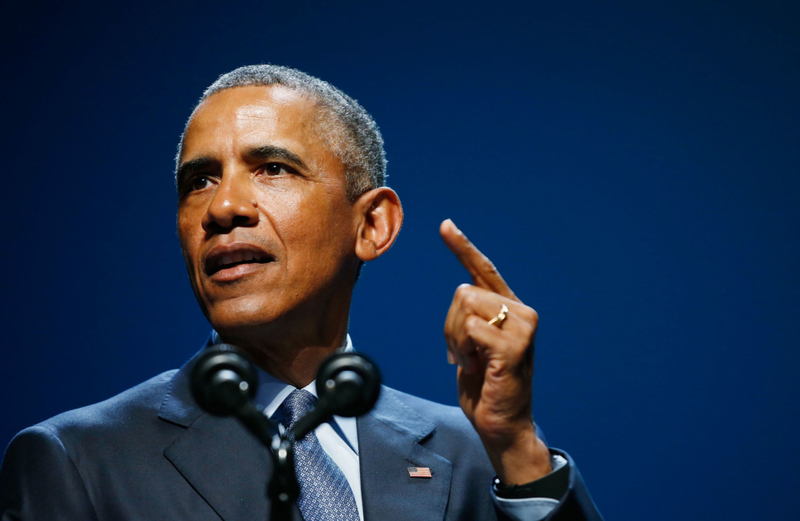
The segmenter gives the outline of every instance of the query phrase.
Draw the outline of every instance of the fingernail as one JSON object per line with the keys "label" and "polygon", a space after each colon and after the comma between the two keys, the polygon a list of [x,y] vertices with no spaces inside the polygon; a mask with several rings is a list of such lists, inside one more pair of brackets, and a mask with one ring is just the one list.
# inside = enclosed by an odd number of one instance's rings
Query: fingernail
{"label": "fingernail", "polygon": [[447,359],[449,364],[452,365],[456,365],[457,363],[455,355],[450,351],[448,349],[447,354]]}

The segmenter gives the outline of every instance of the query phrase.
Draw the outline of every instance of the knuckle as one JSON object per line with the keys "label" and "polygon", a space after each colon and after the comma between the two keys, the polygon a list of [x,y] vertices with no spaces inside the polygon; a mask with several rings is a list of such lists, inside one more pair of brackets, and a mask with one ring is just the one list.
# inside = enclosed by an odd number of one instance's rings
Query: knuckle
{"label": "knuckle", "polygon": [[467,283],[461,283],[456,289],[454,297],[456,299],[463,300],[466,295],[470,293],[471,285]]}
{"label": "knuckle", "polygon": [[539,315],[536,310],[528,306],[523,306],[521,313],[522,318],[528,323],[533,325],[537,325],[539,320]]}
{"label": "knuckle", "polygon": [[443,330],[445,338],[452,338],[456,335],[456,331],[454,323],[452,320],[447,320],[445,323]]}
{"label": "knuckle", "polygon": [[477,327],[479,327],[479,323],[483,320],[474,315],[469,315],[466,319],[464,325],[465,331],[468,335],[474,332]]}
{"label": "knuckle", "polygon": [[527,350],[531,348],[534,344],[536,336],[536,328],[530,328],[526,333],[523,338],[522,345],[523,349]]}
{"label": "knuckle", "polygon": [[506,344],[508,353],[509,359],[514,360],[518,360],[522,359],[529,346],[529,345],[522,336],[518,336]]}
{"label": "knuckle", "polygon": [[478,304],[479,298],[475,291],[468,291],[464,293],[463,302],[466,308],[470,310],[475,310]]}
{"label": "knuckle", "polygon": [[524,333],[520,338],[520,342],[519,349],[522,351],[527,350],[529,346],[533,343],[535,336],[535,331],[531,328]]}
{"label": "knuckle", "polygon": [[494,276],[499,274],[498,270],[491,260],[484,257],[482,265],[482,270],[484,274]]}
{"label": "knuckle", "polygon": [[460,301],[462,305],[468,308],[473,307],[476,303],[476,295],[474,290],[474,286],[465,283],[459,286],[456,291],[456,298]]}

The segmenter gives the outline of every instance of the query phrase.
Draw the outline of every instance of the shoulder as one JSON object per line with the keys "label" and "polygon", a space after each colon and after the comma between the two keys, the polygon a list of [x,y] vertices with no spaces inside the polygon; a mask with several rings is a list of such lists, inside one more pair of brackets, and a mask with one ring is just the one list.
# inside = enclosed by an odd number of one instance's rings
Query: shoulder
{"label": "shoulder", "polygon": [[142,469],[146,467],[149,476],[166,475],[170,463],[163,458],[163,448],[176,439],[184,429],[158,417],[161,405],[168,393],[175,371],[167,371],[102,402],[63,413],[21,431],[9,444],[0,467],[0,512],[10,509],[22,512],[25,518],[49,519],[55,511],[64,513],[64,519],[96,519],[94,508],[101,504],[109,483],[115,483],[115,490],[136,490],[138,494],[157,480],[141,480]]}
{"label": "shoulder", "polygon": [[135,445],[137,441],[162,428],[159,424],[168,424],[158,419],[159,410],[169,387],[170,382],[176,371],[171,370],[154,377],[102,402],[62,413],[22,431],[15,436],[9,447],[9,451],[18,450],[37,451],[49,446],[48,450],[62,452],[74,461],[84,460],[87,454],[106,453],[110,456],[126,444],[130,446]]}
{"label": "shoulder", "polygon": [[157,415],[172,378],[177,370],[170,370],[154,377],[102,402],[65,412],[42,422],[35,427],[45,428],[59,434],[68,433],[74,430],[106,428],[116,428],[129,425],[139,417]]}
{"label": "shoulder", "polygon": [[438,403],[384,386],[382,390],[382,398],[397,400],[426,420],[433,423],[438,430],[451,434],[463,435],[477,435],[460,407],[450,406]]}
{"label": "shoulder", "polygon": [[[441,404],[383,386],[382,392],[388,394],[436,425],[438,430],[449,436],[452,435],[480,443],[480,439],[472,425],[458,406],[449,406]],[[537,435],[546,443],[547,441],[540,426],[535,424]]]}
{"label": "shoulder", "polygon": [[[486,458],[482,443],[473,427],[460,408],[437,403],[387,387],[383,387],[380,400],[385,404],[393,404],[393,413],[395,413],[395,425],[411,425],[419,432],[428,433],[420,440],[424,446],[446,457],[452,461],[461,461],[472,458],[476,463]],[[381,413],[391,409],[384,404],[381,408]]]}

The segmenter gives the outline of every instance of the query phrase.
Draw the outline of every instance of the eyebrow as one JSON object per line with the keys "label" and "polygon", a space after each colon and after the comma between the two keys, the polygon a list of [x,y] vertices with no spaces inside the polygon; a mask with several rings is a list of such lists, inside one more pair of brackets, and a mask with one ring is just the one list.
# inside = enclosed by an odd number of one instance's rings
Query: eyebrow
{"label": "eyebrow", "polygon": [[261,160],[274,159],[289,162],[302,168],[307,168],[307,166],[299,156],[287,149],[271,145],[262,145],[264,146],[251,147],[244,152],[246,156]]}
{"label": "eyebrow", "polygon": [[[246,157],[262,160],[274,159],[291,163],[306,170],[308,167],[298,155],[285,148],[271,145],[264,145],[248,148],[245,152]],[[187,177],[199,171],[207,170],[211,167],[218,164],[218,161],[208,157],[199,157],[181,164],[177,171],[176,178],[177,185],[180,187]]]}
{"label": "eyebrow", "polygon": [[180,165],[176,174],[176,184],[180,187],[187,177],[196,172],[209,169],[213,165],[217,164],[219,162],[207,157],[201,157],[186,162]]}

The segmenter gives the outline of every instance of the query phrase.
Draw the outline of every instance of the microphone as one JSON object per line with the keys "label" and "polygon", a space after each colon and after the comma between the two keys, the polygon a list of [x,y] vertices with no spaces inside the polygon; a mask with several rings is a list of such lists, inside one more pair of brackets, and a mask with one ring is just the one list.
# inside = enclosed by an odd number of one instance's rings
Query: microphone
{"label": "microphone", "polygon": [[376,365],[364,354],[352,353],[337,353],[330,356],[323,362],[317,372],[316,385],[318,400],[317,406],[298,420],[291,430],[291,437],[299,440],[322,423],[329,420],[333,415],[349,417],[362,415],[371,410],[380,395],[381,383],[381,375]]}
{"label": "microphone", "polygon": [[[250,357],[232,345],[220,344],[209,348],[198,357],[192,370],[191,381],[192,392],[199,405],[209,413],[219,416],[237,415],[252,431],[256,427],[253,423],[259,423],[257,437],[264,439],[266,426],[272,436],[276,431],[270,421],[268,426],[254,416],[255,408],[252,403],[257,391],[258,380],[256,367]],[[334,415],[349,417],[365,414],[374,406],[380,394],[381,376],[376,364],[364,355],[356,353],[337,353],[328,357],[319,368],[316,380],[318,399],[317,406],[296,422],[290,433],[296,440],[301,438]]]}
{"label": "microphone", "polygon": [[381,376],[377,367],[368,357],[355,353],[338,353],[327,358],[319,368],[316,380],[318,398],[317,407],[307,412],[281,439],[274,424],[252,402],[257,392],[258,382],[256,366],[248,356],[230,344],[219,344],[206,349],[196,360],[191,375],[191,388],[194,398],[202,408],[214,415],[223,416],[235,415],[273,454],[274,470],[266,492],[271,501],[271,519],[280,520],[292,519],[292,505],[300,494],[294,471],[293,444],[334,415],[343,416],[356,416],[367,413],[377,401],[381,387]]}
{"label": "microphone", "polygon": [[254,364],[250,358],[233,346],[228,344],[219,344],[209,348],[198,357],[193,368],[191,378],[191,387],[194,398],[202,408],[212,414],[219,416],[235,415],[255,397],[258,385],[258,374]]}
{"label": "microphone", "polygon": [[252,402],[256,395],[258,386],[258,374],[255,364],[249,356],[231,344],[218,344],[208,348],[197,358],[191,374],[191,387],[194,398],[202,408],[213,415],[222,416],[235,415],[253,435],[257,437],[266,447],[271,447],[273,439],[278,438],[278,429]]}

